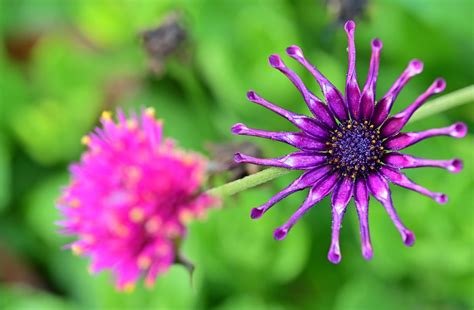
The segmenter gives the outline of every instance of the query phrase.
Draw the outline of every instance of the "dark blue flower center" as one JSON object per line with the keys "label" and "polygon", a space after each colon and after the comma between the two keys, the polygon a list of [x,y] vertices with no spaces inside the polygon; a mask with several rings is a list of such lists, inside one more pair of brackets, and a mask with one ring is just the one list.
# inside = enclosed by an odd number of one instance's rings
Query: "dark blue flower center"
{"label": "dark blue flower center", "polygon": [[382,141],[380,138],[380,131],[366,121],[362,123],[355,121],[349,121],[339,124],[339,128],[331,132],[330,142],[327,142],[328,148],[328,159],[329,163],[339,170],[340,174],[346,176],[348,175],[354,178],[358,176],[365,176],[371,171],[377,170],[381,164],[381,159],[385,151],[382,145]]}

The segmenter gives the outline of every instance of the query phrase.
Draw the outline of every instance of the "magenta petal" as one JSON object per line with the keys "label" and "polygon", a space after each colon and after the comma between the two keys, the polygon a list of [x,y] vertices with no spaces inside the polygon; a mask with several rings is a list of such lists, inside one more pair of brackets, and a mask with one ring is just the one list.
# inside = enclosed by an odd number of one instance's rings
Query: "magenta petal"
{"label": "magenta petal", "polygon": [[348,42],[348,70],[346,82],[346,101],[351,115],[354,120],[360,120],[360,89],[357,81],[356,70],[356,51],[354,39],[354,32],[357,25],[351,20],[346,23],[344,27],[347,34]]}
{"label": "magenta petal", "polygon": [[274,205],[278,202],[291,194],[295,192],[314,185],[317,181],[323,178],[330,172],[331,169],[332,168],[326,165],[308,171],[303,174],[297,179],[284,189],[275,195],[268,201],[264,204],[257,208],[252,209],[251,214],[251,218],[255,219],[260,217],[266,212]]}
{"label": "magenta petal", "polygon": [[415,132],[401,133],[388,139],[384,142],[384,146],[391,150],[400,150],[415,144],[419,142],[428,138],[439,136],[450,136],[456,138],[461,138],[465,136],[467,132],[467,126],[461,122],[456,123],[447,127],[432,129],[420,132]]}
{"label": "magenta petal", "polygon": [[394,102],[400,92],[412,77],[422,72],[423,70],[423,63],[418,60],[412,60],[402,74],[396,81],[392,86],[388,92],[377,102],[373,116],[372,123],[377,127],[381,125],[386,119],[390,112]]}
{"label": "magenta petal", "polygon": [[362,93],[360,101],[360,118],[363,120],[370,120],[372,116],[374,110],[376,87],[376,83],[378,75],[380,58],[380,51],[382,48],[382,42],[378,39],[374,39],[372,42],[372,53],[368,75],[367,80]]}
{"label": "magenta petal", "polygon": [[348,119],[348,115],[347,111],[346,104],[342,95],[339,90],[308,61],[304,56],[303,51],[299,47],[294,45],[287,48],[287,54],[296,60],[304,66],[314,77],[317,81],[320,86],[323,93],[330,109],[333,113],[340,121],[344,121]]}
{"label": "magenta petal", "polygon": [[253,129],[249,128],[243,124],[239,123],[232,126],[232,131],[234,134],[252,136],[275,140],[286,143],[294,147],[298,148],[302,150],[319,151],[324,150],[326,146],[325,142],[317,140],[313,137],[306,134],[302,132],[275,132]]}
{"label": "magenta petal", "polygon": [[436,167],[445,169],[452,173],[457,173],[461,171],[463,167],[463,164],[462,160],[457,158],[449,160],[435,160],[419,158],[408,155],[395,152],[384,155],[383,161],[387,164],[395,168],[403,169],[408,168],[431,167]]}
{"label": "magenta petal", "polygon": [[305,201],[301,207],[293,214],[287,222],[276,230],[275,233],[280,232],[285,232],[284,234],[278,233],[279,237],[281,234],[282,238],[278,240],[280,240],[285,237],[288,232],[301,217],[311,208],[317,203],[330,193],[334,187],[337,181],[338,177],[338,173],[330,173],[320,178],[318,182],[314,182],[310,191]]}
{"label": "magenta petal", "polygon": [[298,75],[288,68],[281,59],[279,55],[274,54],[269,57],[269,62],[272,67],[278,70],[287,76],[288,78],[295,86],[300,92],[313,115],[322,123],[330,128],[334,128],[336,125],[336,123],[330,112],[328,108],[324,103],[308,90]]}
{"label": "magenta petal", "polygon": [[368,176],[367,181],[368,186],[371,193],[384,207],[389,215],[392,221],[398,230],[402,237],[404,244],[408,246],[412,246],[415,240],[414,235],[411,231],[406,228],[400,219],[392,203],[391,194],[387,181],[383,178],[377,173],[373,173]]}
{"label": "magenta petal", "polygon": [[445,88],[446,84],[444,80],[439,78],[421,95],[409,106],[401,112],[387,119],[380,129],[382,137],[388,137],[399,133],[409,120],[415,111],[420,107],[433,95],[442,92]]}
{"label": "magenta petal", "polygon": [[431,198],[437,202],[441,204],[447,203],[448,198],[446,194],[440,193],[436,193],[429,190],[417,184],[412,181],[402,173],[394,169],[386,167],[382,167],[380,171],[389,181],[395,184],[400,186],[417,192]]}
{"label": "magenta petal", "polygon": [[313,153],[299,152],[295,152],[279,158],[271,158],[267,159],[257,158],[240,153],[236,153],[234,157],[234,161],[238,163],[248,163],[258,165],[279,167],[283,168],[300,170],[314,168],[326,162],[326,156],[321,154]]}
{"label": "magenta petal", "polygon": [[357,212],[359,219],[360,226],[361,244],[363,257],[368,260],[373,257],[373,251],[371,242],[370,235],[368,220],[369,194],[365,179],[357,179],[354,188],[354,200]]}
{"label": "magenta petal", "polygon": [[333,263],[340,263],[341,257],[339,242],[339,238],[342,221],[344,215],[348,204],[352,196],[353,190],[353,180],[349,177],[343,177],[338,183],[335,188],[333,192],[332,199],[332,232],[331,243],[328,255],[328,259]]}
{"label": "magenta petal", "polygon": [[260,105],[272,111],[285,118],[295,125],[295,126],[311,135],[321,138],[327,138],[328,134],[327,130],[320,124],[315,120],[305,115],[293,113],[286,110],[282,108],[267,101],[259,96],[253,91],[248,91],[247,96],[248,100],[255,103]]}

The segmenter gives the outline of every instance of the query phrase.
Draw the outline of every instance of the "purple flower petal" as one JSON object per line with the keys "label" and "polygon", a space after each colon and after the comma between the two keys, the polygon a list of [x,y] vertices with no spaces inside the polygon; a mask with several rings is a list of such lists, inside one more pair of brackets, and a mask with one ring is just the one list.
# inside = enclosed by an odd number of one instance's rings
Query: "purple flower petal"
{"label": "purple flower petal", "polygon": [[288,55],[296,60],[300,63],[312,74],[319,84],[324,95],[327,103],[330,109],[333,113],[340,121],[344,121],[348,119],[348,115],[347,111],[346,104],[342,95],[338,89],[309,62],[305,58],[301,48],[295,45],[294,45],[287,48],[286,51]]}
{"label": "purple flower petal", "polygon": [[402,173],[391,168],[385,167],[381,167],[380,171],[384,176],[386,178],[391,182],[402,187],[412,190],[431,198],[440,204],[446,204],[448,199],[446,194],[440,193],[436,193],[429,190],[417,184],[412,181]]}
{"label": "purple flower petal", "polygon": [[425,139],[438,136],[450,136],[456,138],[461,138],[465,136],[467,132],[467,127],[463,122],[458,122],[448,127],[432,129],[420,132],[415,132],[401,133],[395,136],[388,139],[384,142],[385,147],[391,150],[400,150],[417,143]]}
{"label": "purple flower petal", "polygon": [[348,70],[346,82],[346,101],[351,115],[354,120],[360,120],[359,114],[360,112],[360,89],[357,81],[356,70],[356,51],[354,39],[354,32],[357,25],[351,20],[345,23],[344,28],[347,34],[348,40]]}
{"label": "purple flower petal", "polygon": [[324,126],[318,123],[316,120],[305,115],[293,113],[282,108],[267,101],[259,96],[253,91],[248,91],[247,96],[248,100],[255,103],[260,105],[270,110],[287,119],[297,127],[303,131],[307,132],[307,133],[316,137],[325,138],[328,136],[328,133]]}
{"label": "purple flower petal", "polygon": [[360,115],[359,117],[363,120],[370,120],[372,116],[374,110],[376,87],[376,83],[378,75],[380,58],[380,51],[382,48],[382,42],[378,39],[374,39],[372,42],[372,53],[368,75],[367,80],[362,93],[360,100]]}
{"label": "purple flower petal", "polygon": [[278,70],[287,76],[288,78],[295,86],[300,92],[313,115],[322,123],[331,128],[333,128],[337,125],[331,113],[328,108],[324,103],[308,90],[298,75],[291,70],[286,66],[282,60],[279,55],[274,54],[269,57],[269,62],[272,67]]}
{"label": "purple flower petal", "polygon": [[408,246],[412,246],[414,244],[415,238],[414,234],[404,226],[397,213],[393,206],[390,190],[388,184],[385,179],[381,177],[378,173],[372,173],[367,178],[369,190],[374,197],[376,199],[383,205],[390,217],[392,221],[398,230],[402,237],[404,244]]}
{"label": "purple flower petal", "polygon": [[242,135],[252,136],[275,140],[286,143],[294,147],[298,148],[302,150],[319,151],[324,150],[326,146],[325,142],[319,141],[312,137],[302,132],[275,132],[253,129],[249,128],[243,124],[239,123],[232,126],[232,133]]}
{"label": "purple flower petal", "polygon": [[372,258],[373,252],[370,235],[368,220],[369,194],[366,183],[365,179],[357,179],[354,188],[354,200],[357,212],[359,218],[361,239],[362,254],[364,258],[368,260]]}
{"label": "purple flower petal", "polygon": [[441,92],[445,89],[446,83],[443,79],[440,78],[435,80],[433,84],[409,106],[401,112],[387,119],[382,126],[380,130],[382,137],[387,137],[392,136],[400,132],[409,120],[415,111],[425,103],[427,99],[433,95]]}
{"label": "purple flower petal", "polygon": [[375,107],[375,111],[372,118],[372,123],[377,127],[381,125],[385,121],[391,110],[393,104],[399,93],[412,77],[422,72],[423,70],[423,63],[417,59],[411,61],[405,70],[392,86],[388,92],[377,103]]}
{"label": "purple flower petal", "polygon": [[463,167],[463,163],[462,160],[457,158],[449,160],[435,160],[419,158],[408,155],[395,152],[384,155],[383,161],[387,164],[395,168],[403,169],[408,168],[431,167],[443,168],[447,170],[452,173],[457,173],[461,171]]}
{"label": "purple flower petal", "polygon": [[300,152],[296,152],[279,158],[257,158],[240,153],[236,153],[234,157],[234,161],[238,163],[248,163],[257,165],[278,167],[297,170],[314,168],[322,164],[328,160],[325,155],[314,153]]}
{"label": "purple flower petal", "polygon": [[343,177],[338,183],[335,188],[333,192],[332,199],[332,235],[330,249],[328,255],[328,260],[335,264],[340,263],[341,257],[339,242],[339,238],[342,221],[344,215],[348,204],[352,196],[353,192],[353,180],[349,177]]}
{"label": "purple flower petal", "polygon": [[330,193],[336,184],[339,177],[337,173],[329,173],[321,178],[320,180],[314,183],[305,201],[302,205],[290,218],[285,224],[275,230],[274,235],[275,239],[280,240],[284,239],[289,231],[298,220],[311,208],[317,203]]}
{"label": "purple flower petal", "polygon": [[278,202],[291,194],[295,192],[314,185],[316,182],[324,177],[331,171],[331,166],[325,165],[308,171],[303,174],[297,179],[294,181],[287,187],[278,193],[274,196],[268,201],[264,204],[257,208],[252,209],[251,214],[251,218],[255,219],[260,217],[266,212],[274,205]]}

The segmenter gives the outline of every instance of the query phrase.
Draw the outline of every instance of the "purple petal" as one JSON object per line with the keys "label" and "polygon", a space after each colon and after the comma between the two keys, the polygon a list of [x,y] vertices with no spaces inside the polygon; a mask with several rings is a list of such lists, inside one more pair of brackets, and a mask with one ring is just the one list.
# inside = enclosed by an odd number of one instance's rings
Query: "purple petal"
{"label": "purple petal", "polygon": [[266,166],[282,167],[283,168],[300,170],[303,169],[307,169],[316,167],[327,161],[327,156],[315,153],[297,152],[278,158],[270,158],[266,159],[258,158],[239,153],[236,153],[234,157],[234,161],[238,163],[247,163]]}
{"label": "purple petal", "polygon": [[267,202],[261,206],[257,208],[252,209],[251,214],[251,218],[255,219],[260,217],[266,212],[274,205],[281,200],[293,193],[297,191],[303,190],[305,188],[312,186],[319,180],[326,176],[330,172],[333,167],[326,165],[311,170],[304,173],[287,187],[278,193],[274,196]]}
{"label": "purple petal", "polygon": [[360,101],[360,118],[363,120],[370,120],[373,114],[375,101],[376,83],[378,75],[380,58],[380,51],[382,48],[382,42],[378,39],[374,39],[372,42],[372,52],[367,80],[362,93]]}
{"label": "purple petal", "polygon": [[346,101],[348,105],[349,111],[353,119],[360,120],[359,116],[360,108],[360,89],[357,81],[356,70],[356,51],[354,39],[354,33],[356,25],[352,20],[347,21],[344,27],[347,34],[348,40],[348,70],[346,82]]}
{"label": "purple petal", "polygon": [[433,84],[421,95],[409,106],[401,112],[387,119],[382,126],[380,131],[382,137],[387,137],[392,136],[400,132],[409,120],[415,111],[426,102],[427,99],[433,95],[441,92],[445,89],[446,83],[443,79],[440,78],[435,80]]}
{"label": "purple petal", "polygon": [[275,132],[253,129],[249,128],[243,124],[239,123],[232,126],[232,133],[239,135],[243,135],[259,137],[284,142],[290,145],[303,150],[317,151],[321,151],[326,149],[327,147],[325,143],[317,140],[313,137],[309,136],[302,132]]}
{"label": "purple petal", "polygon": [[369,228],[368,219],[369,195],[365,179],[357,179],[354,188],[354,200],[359,219],[360,225],[361,242],[362,250],[363,257],[368,260],[372,258],[373,254],[373,251],[371,243]]}
{"label": "purple petal", "polygon": [[457,173],[461,171],[463,167],[463,163],[461,159],[456,158],[449,160],[433,160],[414,157],[406,154],[396,153],[398,152],[393,152],[385,155],[383,161],[387,164],[395,168],[403,169],[407,168],[430,167],[434,167],[443,168],[447,170],[452,173]]}
{"label": "purple petal", "polygon": [[467,127],[463,122],[458,122],[448,127],[432,129],[420,132],[415,132],[401,133],[393,137],[389,138],[384,142],[384,146],[391,150],[400,150],[417,143],[425,139],[437,136],[450,136],[456,138],[461,138],[465,136],[467,132]]}
{"label": "purple petal", "polygon": [[269,57],[269,62],[272,67],[278,70],[287,76],[288,78],[295,86],[300,92],[313,115],[322,123],[330,128],[334,128],[336,125],[336,123],[328,108],[324,103],[308,90],[298,75],[288,68],[281,59],[279,55],[274,54]]}
{"label": "purple petal", "polygon": [[400,92],[412,77],[422,72],[423,70],[423,63],[420,61],[415,59],[410,62],[408,66],[399,78],[395,82],[389,90],[383,97],[382,99],[378,101],[375,107],[375,111],[373,115],[372,122],[376,127],[380,126],[386,119],[390,112],[394,102]]}
{"label": "purple petal", "polygon": [[402,237],[404,244],[408,246],[412,246],[414,244],[415,238],[414,234],[404,226],[397,213],[393,206],[390,189],[386,180],[377,173],[373,173],[368,176],[367,181],[368,186],[371,193],[384,207],[389,215],[392,221],[398,230]]}
{"label": "purple petal", "polygon": [[381,167],[380,171],[389,181],[397,185],[417,192],[431,198],[440,204],[445,204],[448,200],[447,195],[440,193],[436,193],[429,190],[417,184],[412,181],[402,173],[391,168]]}
{"label": "purple petal", "polygon": [[332,199],[332,235],[330,249],[328,254],[328,258],[332,263],[336,264],[340,262],[341,258],[339,243],[339,238],[342,221],[344,215],[348,204],[352,196],[353,190],[353,180],[349,177],[345,177],[340,180],[336,186],[333,192]]}
{"label": "purple petal", "polygon": [[301,130],[306,132],[316,137],[324,138],[328,138],[328,133],[326,129],[320,124],[315,120],[305,115],[293,113],[282,108],[267,101],[259,96],[253,91],[248,91],[247,96],[248,100],[255,103],[260,105],[274,112],[288,120]]}
{"label": "purple petal", "polygon": [[274,235],[275,239],[280,240],[284,239],[289,231],[300,218],[311,208],[317,203],[330,193],[334,187],[338,178],[338,173],[330,173],[319,179],[312,187],[305,201],[301,207],[295,212],[285,224],[275,230]]}
{"label": "purple petal", "polygon": [[305,58],[302,49],[294,45],[287,48],[286,51],[288,55],[296,60],[304,66],[314,77],[317,81],[320,86],[323,93],[330,109],[333,113],[340,121],[344,121],[348,119],[348,115],[347,111],[346,104],[342,95],[338,89],[324,76]]}

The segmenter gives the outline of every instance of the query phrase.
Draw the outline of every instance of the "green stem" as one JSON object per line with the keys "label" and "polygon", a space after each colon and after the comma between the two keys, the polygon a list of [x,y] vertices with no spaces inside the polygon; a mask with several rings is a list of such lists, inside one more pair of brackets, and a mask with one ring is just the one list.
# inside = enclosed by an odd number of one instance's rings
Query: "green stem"
{"label": "green stem", "polygon": [[264,170],[246,177],[237,180],[209,190],[207,193],[218,197],[224,197],[233,195],[239,192],[256,186],[267,182],[273,179],[286,174],[290,172],[291,170],[280,168],[269,168]]}
{"label": "green stem", "polygon": [[[291,172],[291,170],[280,168],[269,168],[262,171],[243,178],[214,188],[207,191],[210,194],[221,198],[233,195],[244,190],[254,187],[272,180],[287,173]],[[428,104],[420,108],[417,112],[418,113],[411,118],[411,121],[417,121],[432,115],[469,102],[474,102],[474,85],[472,85],[453,92],[433,100]]]}
{"label": "green stem", "polygon": [[470,86],[463,88],[432,100],[427,104],[423,106],[412,116],[410,120],[411,122],[420,120],[427,117],[467,103],[474,101],[474,85],[470,85]]}

